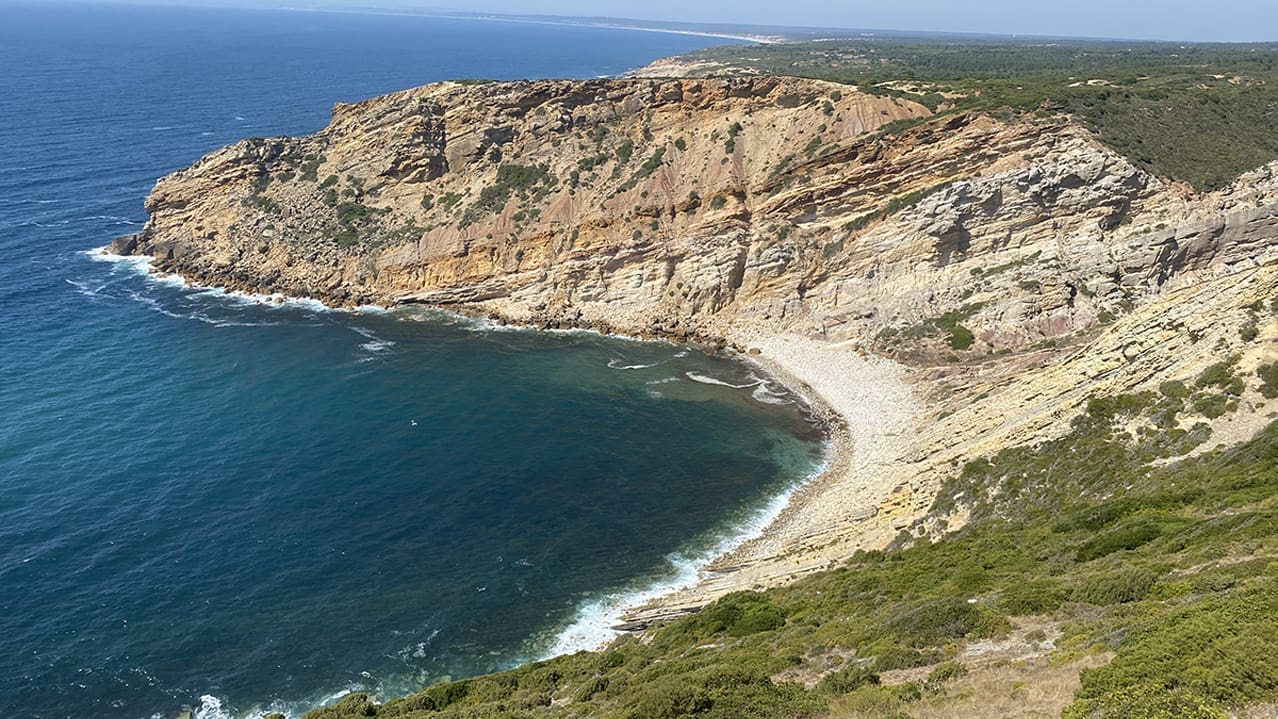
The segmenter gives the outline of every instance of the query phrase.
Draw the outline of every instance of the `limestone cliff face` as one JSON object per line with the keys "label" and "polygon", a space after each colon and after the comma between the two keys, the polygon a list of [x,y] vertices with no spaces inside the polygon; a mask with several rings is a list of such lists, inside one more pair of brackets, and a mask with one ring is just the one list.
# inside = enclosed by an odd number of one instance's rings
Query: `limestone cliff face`
{"label": "limestone cliff face", "polygon": [[[863,344],[899,354],[983,353],[1020,348],[1084,329],[1147,298],[1201,277],[1270,262],[1278,249],[1278,169],[1263,168],[1224,192],[1204,197],[1139,171],[1067,121],[1010,125],[972,114],[934,118],[922,105],[816,81],[774,78],[723,80],[611,80],[432,85],[335,108],[328,128],[308,137],[245,140],[159,181],[146,204],[150,219],[141,235],[117,243],[118,251],[155,254],[159,268],[235,289],[309,296],[340,304],[416,302],[475,310],[533,324],[582,325],[642,334],[725,337],[742,323]],[[959,323],[976,335],[970,348],[947,340],[945,329]],[[912,129],[883,134],[885,124],[918,121]]]}

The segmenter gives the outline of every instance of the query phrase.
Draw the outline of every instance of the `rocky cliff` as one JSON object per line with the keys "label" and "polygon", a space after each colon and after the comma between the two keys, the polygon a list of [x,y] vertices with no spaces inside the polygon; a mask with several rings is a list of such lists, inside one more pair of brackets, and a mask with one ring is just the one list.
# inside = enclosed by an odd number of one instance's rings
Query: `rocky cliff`
{"label": "rocky cliff", "polygon": [[[329,126],[309,137],[245,140],[160,180],[145,205],[151,217],[142,233],[116,241],[116,252],[154,255],[157,269],[240,290],[306,296],[341,305],[423,303],[534,325],[588,327],[639,335],[710,339],[782,354],[777,338],[790,337],[834,353],[867,352],[905,362],[872,381],[903,382],[922,409],[892,414],[889,433],[877,429],[872,406],[851,431],[855,458],[837,466],[839,481],[820,483],[767,540],[742,550],[712,591],[785,581],[860,547],[881,546],[925,513],[944,478],[967,459],[1062,433],[1092,395],[1148,389],[1234,355],[1248,372],[1278,354],[1278,325],[1266,310],[1278,295],[1278,165],[1263,166],[1211,195],[1144,173],[1065,117],[1004,121],[977,114],[932,115],[924,105],[819,81],[753,76],[734,79],[563,81],[432,85],[335,108]],[[1239,441],[1276,407],[1248,389],[1241,417],[1211,418],[1220,438]],[[797,374],[796,380],[830,396],[863,375]],[[875,394],[836,407],[873,403]]]}
{"label": "rocky cliff", "polygon": [[143,233],[116,249],[156,255],[158,268],[239,290],[309,296],[340,304],[417,302],[486,312],[521,322],[594,326],[634,333],[723,337],[743,322],[908,354],[979,353],[1021,348],[1086,329],[1148,297],[1203,275],[1271,262],[1278,219],[1278,172],[1265,167],[1222,193],[1197,198],[1183,187],[1146,175],[1063,119],[1009,125],[983,116],[953,115],[928,121],[924,106],[816,81],[754,77],[737,80],[659,80],[438,84],[335,108],[329,127],[307,138],[246,139],[158,182],[146,205],[151,216]]}

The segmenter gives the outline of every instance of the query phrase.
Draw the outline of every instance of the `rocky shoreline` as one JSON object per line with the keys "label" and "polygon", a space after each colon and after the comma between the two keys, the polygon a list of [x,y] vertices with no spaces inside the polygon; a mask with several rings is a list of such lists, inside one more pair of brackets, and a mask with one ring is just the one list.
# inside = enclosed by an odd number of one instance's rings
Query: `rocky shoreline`
{"label": "rocky shoreline", "polygon": [[[880,468],[902,462],[908,453],[909,439],[922,414],[908,368],[894,362],[797,336],[754,332],[737,339],[753,348],[749,359],[759,363],[767,372],[804,398],[829,429],[827,462],[819,475],[795,490],[783,512],[758,536],[710,563],[697,586],[677,591],[625,612],[623,629],[638,629],[695,611],[727,592],[776,586],[824,569],[845,558],[856,547],[827,541],[843,533],[861,533],[860,548],[873,548],[883,543],[882,507],[894,488]],[[797,547],[823,545],[817,552],[794,552]]]}

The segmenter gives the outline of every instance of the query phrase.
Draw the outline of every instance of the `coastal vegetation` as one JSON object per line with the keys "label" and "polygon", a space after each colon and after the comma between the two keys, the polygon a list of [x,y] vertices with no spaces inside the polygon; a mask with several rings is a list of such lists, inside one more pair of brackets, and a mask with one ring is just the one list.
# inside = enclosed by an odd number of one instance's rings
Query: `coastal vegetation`
{"label": "coastal vegetation", "polygon": [[[1202,396],[1231,395],[1244,381],[1228,359],[1187,383],[1168,382],[1157,392],[1094,398],[1068,434],[1052,442],[1008,448],[955,469],[930,512],[883,551],[860,552],[841,565],[781,588],[731,593],[700,612],[637,636],[625,636],[598,653],[581,652],[486,676],[436,684],[415,695],[378,704],[358,693],[307,715],[307,719],[374,717],[600,717],[659,719],[694,717],[907,717],[965,700],[957,685],[969,674],[974,642],[1039,645],[1055,665],[1085,664],[1063,716],[1132,719],[1167,716],[1211,718],[1278,697],[1278,586],[1278,422],[1246,444],[1166,464],[1160,458],[1182,455],[1209,439],[1192,408]],[[920,528],[930,523],[940,526],[959,512],[971,517],[962,528],[938,539]]]}

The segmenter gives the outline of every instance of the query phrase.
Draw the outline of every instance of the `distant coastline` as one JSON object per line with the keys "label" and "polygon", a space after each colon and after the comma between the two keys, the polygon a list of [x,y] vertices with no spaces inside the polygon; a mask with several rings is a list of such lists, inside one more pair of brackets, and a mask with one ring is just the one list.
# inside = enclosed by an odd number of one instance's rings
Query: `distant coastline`
{"label": "distant coastline", "polygon": [[290,7],[285,10],[304,12],[436,18],[553,26],[619,30],[714,38],[760,44],[777,44],[794,41],[784,34],[740,33],[702,29],[667,27],[635,21],[553,17],[458,13],[431,11],[415,12],[393,9],[359,9]]}

